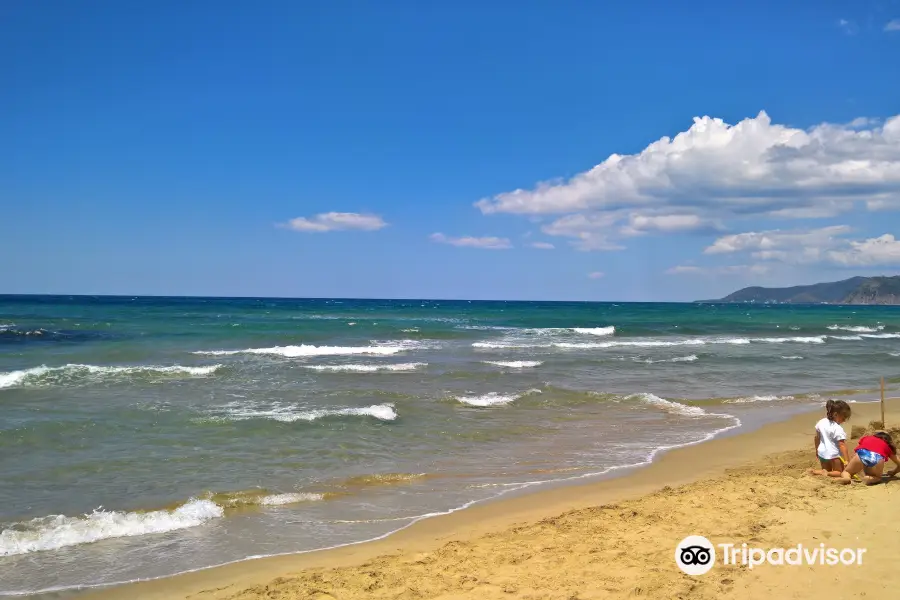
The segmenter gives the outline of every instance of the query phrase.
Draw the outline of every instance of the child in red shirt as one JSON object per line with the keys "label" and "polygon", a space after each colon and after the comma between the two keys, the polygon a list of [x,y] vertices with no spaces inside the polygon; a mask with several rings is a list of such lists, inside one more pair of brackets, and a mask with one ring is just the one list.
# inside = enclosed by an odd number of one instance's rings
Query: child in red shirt
{"label": "child in red shirt", "polygon": [[900,470],[900,460],[897,456],[896,448],[890,435],[884,432],[877,432],[872,435],[861,438],[853,456],[842,473],[840,483],[849,484],[853,475],[864,470],[864,481],[868,486],[881,482],[886,459],[890,459],[897,466],[886,474],[893,478]]}

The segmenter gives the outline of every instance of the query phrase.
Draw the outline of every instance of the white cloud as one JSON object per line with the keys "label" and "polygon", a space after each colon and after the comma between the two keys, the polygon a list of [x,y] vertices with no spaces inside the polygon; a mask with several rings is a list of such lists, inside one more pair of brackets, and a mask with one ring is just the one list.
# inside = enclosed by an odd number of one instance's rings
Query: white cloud
{"label": "white cloud", "polygon": [[555,249],[554,244],[546,242],[534,242],[528,245],[531,247],[537,249],[547,250],[551,250]]}
{"label": "white cloud", "polygon": [[[613,154],[591,169],[564,181],[541,182],[531,189],[517,189],[480,200],[475,204],[484,214],[567,215],[563,218],[607,222],[607,237],[613,236],[615,224],[626,221],[625,234],[640,230],[667,232],[677,223],[682,227],[720,225],[722,221],[755,215],[782,218],[811,218],[844,213],[861,204],[871,210],[900,209],[900,114],[881,123],[867,119],[856,119],[849,124],[821,124],[806,130],[773,123],[765,111],[733,125],[712,117],[695,118],[692,127],[672,138],[664,136],[633,156]],[[552,235],[574,235],[570,225],[568,233],[553,233],[562,219],[544,231]],[[645,227],[636,227],[629,221],[644,218]],[[597,231],[594,225],[577,233]]]}
{"label": "white cloud", "polygon": [[891,32],[900,31],[900,19],[893,19],[886,24],[884,28],[884,32]]}
{"label": "white cloud", "polygon": [[593,279],[598,279],[603,278],[605,274],[602,272],[596,271],[588,274],[588,278]]}
{"label": "white cloud", "polygon": [[619,231],[624,235],[639,235],[652,232],[669,233],[690,233],[720,231],[724,228],[722,224],[714,220],[705,219],[696,214],[666,214],[656,215],[632,214],[627,225],[623,226]]}
{"label": "white cloud", "polygon": [[900,265],[900,240],[896,240],[892,234],[885,234],[879,237],[858,241],[849,241],[849,248],[831,251],[827,252],[827,257],[830,261],[844,266]]}
{"label": "white cloud", "polygon": [[542,231],[549,235],[576,238],[570,244],[577,249],[582,251],[603,250],[622,250],[622,246],[614,242],[609,237],[615,233],[613,226],[618,217],[614,215],[598,214],[575,214],[563,217],[549,224],[542,227]]}
{"label": "white cloud", "polygon": [[462,247],[466,247],[484,249],[492,249],[492,250],[513,248],[509,239],[496,237],[473,237],[469,236],[457,237],[451,237],[447,236],[442,233],[435,233],[430,236],[431,241]]}
{"label": "white cloud", "polygon": [[311,218],[301,217],[292,219],[280,226],[296,231],[305,232],[326,232],[342,230],[355,230],[374,231],[385,227],[388,225],[380,216],[355,213],[328,212],[319,214]]}
{"label": "white cloud", "polygon": [[809,264],[818,263],[848,266],[900,265],[900,240],[896,240],[892,234],[885,234],[879,237],[857,240],[847,239],[846,235],[852,231],[849,227],[840,225],[811,230],[783,231],[777,230],[743,233],[721,237],[704,250],[704,254],[724,254],[747,253],[754,259],[792,264]]}
{"label": "white cloud", "polygon": [[755,251],[759,253],[776,251],[787,249],[793,250],[806,247],[820,247],[834,244],[838,236],[843,235],[851,231],[849,227],[842,225],[810,230],[787,231],[775,230],[756,232],[748,232],[720,237],[710,246],[704,250],[704,254],[725,254],[748,251]]}
{"label": "white cloud", "polygon": [[673,267],[665,271],[666,274],[673,275],[698,275],[717,276],[740,275],[763,275],[769,272],[770,267],[758,264],[751,264],[749,265],[736,265],[713,267],[701,267],[689,265],[681,265]]}

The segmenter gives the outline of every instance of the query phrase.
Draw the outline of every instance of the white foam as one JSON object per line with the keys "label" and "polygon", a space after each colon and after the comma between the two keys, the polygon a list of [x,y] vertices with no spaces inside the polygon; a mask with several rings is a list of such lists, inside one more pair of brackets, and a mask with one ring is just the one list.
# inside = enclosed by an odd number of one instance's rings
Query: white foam
{"label": "white foam", "polygon": [[617,341],[590,343],[568,343],[562,342],[553,344],[554,347],[570,349],[593,349],[619,347],[664,347],[705,345],[707,341],[700,339],[686,339],[673,341],[651,340]]}
{"label": "white foam", "polygon": [[275,355],[290,358],[316,356],[355,355],[360,354],[383,355],[392,355],[403,351],[407,348],[403,345],[348,347],[303,345],[280,346],[265,348],[254,348],[239,350],[195,351],[194,354],[219,356],[243,354],[266,355]]}
{"label": "white foam", "polygon": [[783,337],[761,338],[754,338],[750,341],[756,342],[771,343],[810,343],[821,344],[826,342],[826,336],[803,336],[801,337]]}
{"label": "white foam", "polygon": [[475,348],[492,349],[521,349],[528,348],[551,347],[550,343],[540,344],[516,343],[483,342],[476,342],[471,345]]}
{"label": "white foam", "polygon": [[615,334],[615,326],[609,326],[607,327],[583,328],[573,328],[573,331],[580,334],[585,334],[599,336],[607,336]]}
{"label": "white foam", "polygon": [[[517,340],[506,342],[476,342],[471,345],[476,348],[489,349],[516,349],[539,348],[584,349],[602,349],[618,347],[660,347],[699,346],[709,344],[720,344],[741,345],[750,344],[751,340],[747,338],[688,338],[684,339],[667,340],[651,339],[618,340],[601,342],[555,342],[531,343]],[[793,341],[801,338],[761,338],[753,341]]]}
{"label": "white foam", "polygon": [[781,356],[782,359],[787,360],[801,360],[805,358],[802,356],[790,355],[788,356]]}
{"label": "white foam", "polygon": [[876,334],[862,334],[862,338],[885,339],[895,339],[900,338],[900,333],[878,333]]}
{"label": "white foam", "polygon": [[100,508],[81,517],[70,517],[59,515],[45,517],[18,524],[0,532],[0,556],[6,556],[59,549],[64,547],[89,543],[105,539],[161,533],[198,526],[212,519],[223,517],[223,508],[208,500],[193,499],[173,510],[162,510],[142,513],[134,512],[106,511]]}
{"label": "white foam", "polygon": [[486,364],[508,368],[531,368],[539,366],[544,363],[542,361],[482,361]]}
{"label": "white foam", "polygon": [[873,333],[884,329],[884,325],[877,325],[876,327],[856,326],[830,325],[827,328],[830,330],[840,330],[858,333]]}
{"label": "white foam", "polygon": [[652,359],[634,359],[638,362],[642,362],[646,364],[667,363],[692,362],[696,361],[699,359],[697,355],[689,355],[687,356],[670,358],[668,359],[660,359],[656,360]]}
{"label": "white foam", "polygon": [[794,400],[794,396],[759,395],[754,396],[738,398],[725,400],[724,402],[736,404],[745,403],[766,402],[781,401]]}
{"label": "white foam", "polygon": [[247,406],[235,403],[224,406],[224,419],[232,420],[268,419],[288,423],[299,421],[313,421],[324,418],[338,416],[359,416],[370,417],[385,421],[392,421],[399,418],[393,404],[389,403],[358,408],[326,409],[301,410],[294,406],[287,406],[276,403],[268,407],[261,407]]}
{"label": "white foam", "polygon": [[499,394],[495,392],[491,392],[480,396],[460,396],[455,398],[460,402],[471,406],[484,407],[509,404],[522,396],[518,394]]}
{"label": "white foam", "polygon": [[102,366],[78,364],[70,364],[59,367],[51,367],[43,366],[0,374],[0,389],[26,385],[31,385],[59,382],[67,378],[89,377],[93,376],[101,378],[129,375],[154,374],[172,375],[205,376],[215,373],[223,365],[195,366],[183,366],[179,365],[165,366]]}
{"label": "white foam", "polygon": [[372,364],[327,365],[308,365],[304,368],[320,371],[331,372],[353,372],[366,373],[382,371],[397,372],[402,372],[413,371],[421,367],[427,366],[427,363],[418,363],[405,363],[384,365]]}
{"label": "white foam", "polygon": [[324,499],[324,494],[308,493],[282,493],[265,496],[259,500],[259,504],[263,506],[278,506],[303,502],[316,501],[320,501]]}
{"label": "white foam", "polygon": [[458,396],[455,398],[458,402],[472,406],[481,407],[497,406],[509,404],[522,397],[527,395],[543,393],[538,389],[531,389],[523,393],[501,394],[494,392],[490,392],[486,394],[477,396]]}
{"label": "white foam", "polygon": [[859,341],[863,340],[863,337],[859,335],[832,335],[828,338],[847,341]]}
{"label": "white foam", "polygon": [[20,385],[28,379],[29,377],[34,378],[40,377],[50,370],[48,367],[43,366],[25,370],[21,370],[4,373],[0,373],[0,389],[12,387]]}
{"label": "white foam", "polygon": [[641,393],[629,397],[637,398],[648,404],[661,408],[669,412],[681,415],[693,417],[718,416],[721,415],[711,415],[701,408],[670,401],[650,393]]}

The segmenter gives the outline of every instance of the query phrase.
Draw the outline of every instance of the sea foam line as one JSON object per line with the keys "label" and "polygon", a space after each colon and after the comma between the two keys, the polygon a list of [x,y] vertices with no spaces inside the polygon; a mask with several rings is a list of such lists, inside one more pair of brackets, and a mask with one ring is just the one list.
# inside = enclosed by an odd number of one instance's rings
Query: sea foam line
{"label": "sea foam line", "polygon": [[722,416],[732,417],[729,415],[724,415],[717,413],[709,413],[701,408],[667,400],[651,393],[641,393],[626,397],[626,399],[632,398],[636,398],[647,404],[661,408],[668,412],[685,416],[693,417]]}
{"label": "sea foam line", "polygon": [[544,361],[482,361],[483,363],[506,368],[532,368],[540,366]]}
{"label": "sea foam line", "polygon": [[826,329],[833,330],[840,330],[858,333],[874,333],[883,330],[885,326],[880,324],[875,327],[859,326],[852,326],[840,325],[834,324],[836,325],[829,325]]}
{"label": "sea foam line", "polygon": [[0,373],[0,389],[28,385],[38,385],[42,383],[61,383],[66,379],[79,378],[87,378],[91,376],[108,377],[113,377],[125,375],[172,375],[205,376],[214,373],[223,366],[219,364],[204,366],[183,366],[179,365],[167,366],[102,366],[78,364],[70,364],[58,367],[52,367],[42,366],[4,373]]}
{"label": "sea foam line", "polygon": [[693,362],[699,360],[699,356],[693,354],[687,356],[677,357],[666,359],[641,359],[635,358],[634,360],[637,362],[641,362],[646,364],[667,363]]}
{"label": "sea foam line", "polygon": [[764,402],[783,401],[795,400],[794,396],[787,395],[783,396],[771,395],[757,395],[755,396],[736,398],[724,400],[725,403],[736,404]]}
{"label": "sea foam line", "polygon": [[343,372],[368,373],[381,371],[396,372],[404,372],[413,371],[423,367],[427,366],[427,363],[418,362],[416,363],[404,363],[383,365],[377,364],[359,364],[337,365],[307,365],[303,368],[319,371],[328,372]]}
{"label": "sea foam line", "polygon": [[240,350],[228,350],[194,351],[193,354],[219,356],[225,356],[242,354],[261,355],[275,355],[290,358],[316,356],[354,355],[362,354],[379,355],[392,355],[406,350],[407,346],[402,345],[349,347],[304,345],[297,345],[279,346],[264,348],[252,348]]}
{"label": "sea foam line", "polygon": [[[642,339],[632,340],[620,340],[600,342],[560,342],[530,343],[522,341],[473,342],[472,347],[483,349],[515,349],[538,348],[583,349],[602,349],[620,347],[658,347],[699,346],[711,344],[744,345],[755,343],[805,343],[822,344],[826,342],[826,336],[814,336],[778,337],[748,338],[739,337],[723,338],[693,338],[674,340]],[[900,337],[900,334],[871,334],[865,337]]]}
{"label": "sea foam line", "polygon": [[369,417],[384,421],[392,421],[397,419],[398,415],[393,404],[388,403],[363,407],[354,407],[335,409],[323,409],[301,410],[294,406],[287,406],[276,403],[267,408],[248,407],[240,404],[225,405],[223,414],[212,415],[213,419],[237,421],[255,419],[266,419],[288,423],[299,421],[314,421],[322,418],[348,416],[354,416]]}

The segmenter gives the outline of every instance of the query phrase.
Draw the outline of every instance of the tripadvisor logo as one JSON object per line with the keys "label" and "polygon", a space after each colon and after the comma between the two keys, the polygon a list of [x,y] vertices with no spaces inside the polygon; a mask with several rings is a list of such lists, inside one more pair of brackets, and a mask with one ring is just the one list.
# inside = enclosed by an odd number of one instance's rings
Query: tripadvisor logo
{"label": "tripadvisor logo", "polygon": [[696,576],[705,574],[715,565],[715,549],[712,543],[706,538],[702,536],[692,535],[685,538],[676,546],[675,553],[675,561],[679,568],[688,575]]}
{"label": "tripadvisor logo", "polygon": [[[796,566],[801,565],[842,566],[862,565],[866,548],[833,548],[820,544],[816,546],[805,546],[801,543],[789,548],[769,548],[750,547],[746,544],[723,543],[717,545],[721,553],[722,565],[744,565],[750,569],[765,564],[776,566]],[[679,568],[688,575],[697,576],[707,573],[716,563],[716,547],[704,536],[691,535],[683,539],[675,548],[675,561]]]}

